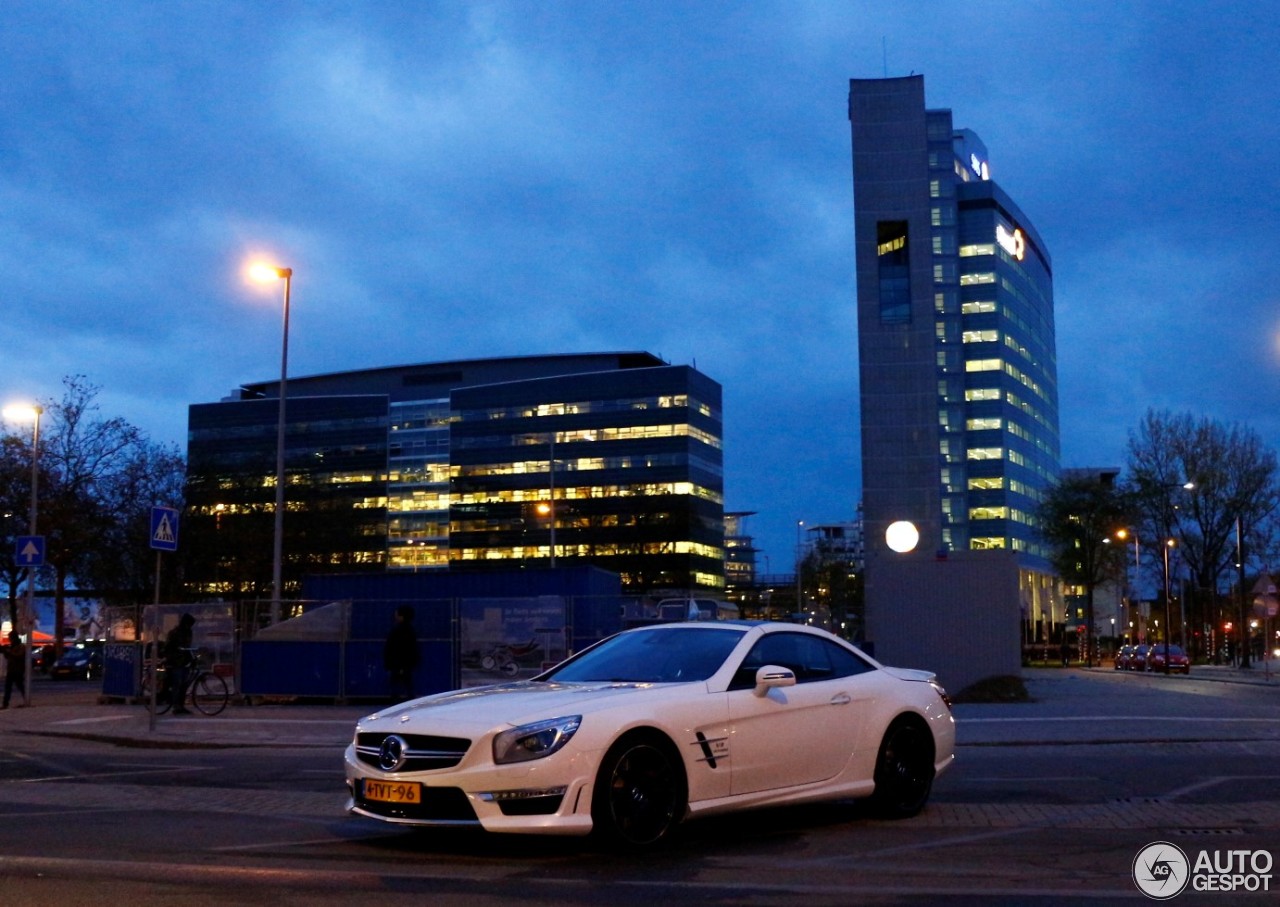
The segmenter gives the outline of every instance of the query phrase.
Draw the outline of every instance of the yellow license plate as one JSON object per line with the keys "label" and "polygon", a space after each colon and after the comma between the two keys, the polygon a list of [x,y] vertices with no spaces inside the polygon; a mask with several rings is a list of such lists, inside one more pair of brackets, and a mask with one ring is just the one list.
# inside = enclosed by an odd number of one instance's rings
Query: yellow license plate
{"label": "yellow license plate", "polygon": [[421,785],[416,782],[390,782],[365,779],[363,783],[363,795],[366,800],[394,803],[419,804],[422,800]]}

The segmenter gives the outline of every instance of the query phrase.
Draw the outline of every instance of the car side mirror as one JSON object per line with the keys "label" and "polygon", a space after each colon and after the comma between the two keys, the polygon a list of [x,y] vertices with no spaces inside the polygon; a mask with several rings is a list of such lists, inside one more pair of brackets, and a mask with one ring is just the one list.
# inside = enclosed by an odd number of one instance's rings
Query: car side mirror
{"label": "car side mirror", "polygon": [[754,695],[761,697],[765,696],[770,689],[796,685],[796,674],[788,668],[771,664],[760,667],[756,672],[756,681],[754,689]]}

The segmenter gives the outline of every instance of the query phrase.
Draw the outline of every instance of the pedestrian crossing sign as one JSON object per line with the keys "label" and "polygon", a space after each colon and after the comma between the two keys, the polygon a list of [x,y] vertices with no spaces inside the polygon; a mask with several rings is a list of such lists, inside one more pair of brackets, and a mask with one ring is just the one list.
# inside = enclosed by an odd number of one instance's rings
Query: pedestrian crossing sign
{"label": "pedestrian crossing sign", "polygon": [[152,508],[151,519],[150,546],[153,549],[172,552],[177,550],[179,529],[179,512],[174,508],[157,506]]}

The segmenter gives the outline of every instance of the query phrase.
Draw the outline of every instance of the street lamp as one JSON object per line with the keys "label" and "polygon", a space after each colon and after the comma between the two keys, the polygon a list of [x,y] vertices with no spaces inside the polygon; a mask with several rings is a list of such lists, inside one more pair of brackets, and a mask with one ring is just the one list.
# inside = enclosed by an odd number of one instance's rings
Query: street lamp
{"label": "street lamp", "polygon": [[1164,644],[1164,674],[1170,674],[1169,639],[1172,628],[1171,617],[1169,553],[1171,548],[1176,547],[1176,539],[1170,538],[1165,541],[1163,550],[1164,582],[1164,601],[1165,621]]}
{"label": "street lamp", "polygon": [[261,282],[284,279],[281,372],[278,394],[279,398],[277,428],[276,473],[272,581],[271,620],[273,624],[279,621],[283,594],[282,579],[283,525],[285,501],[285,439],[288,342],[292,269],[275,267],[264,264],[256,264],[250,267],[250,276]]}
{"label": "street lamp", "polygon": [[[1141,574],[1140,547],[1139,535],[1136,531],[1125,528],[1121,528],[1115,532],[1115,538],[1123,542],[1132,537],[1135,552],[1134,565],[1134,578],[1129,597],[1130,607],[1134,597],[1138,592],[1138,586]],[[1122,623],[1125,618],[1122,614]]]}
{"label": "street lamp", "polygon": [[556,463],[555,452],[555,434],[553,430],[549,440],[549,455],[548,471],[549,491],[548,500],[537,505],[536,510],[538,514],[548,520],[549,532],[549,565],[553,570],[556,565],[556,521],[555,498],[556,491],[555,484]]}
{"label": "street lamp", "polygon": [[803,551],[802,532],[804,525],[804,521],[800,519],[797,523],[796,564],[796,608],[797,620],[803,612],[802,571],[803,565]]}
{"label": "street lamp", "polygon": [[[40,405],[11,405],[3,410],[3,417],[17,422],[31,420],[33,424],[32,453],[31,494],[28,524],[28,534],[32,536],[38,535],[38,492],[40,420],[44,410]],[[35,567],[29,567],[26,603],[27,642],[23,697],[25,703],[30,704],[32,668],[32,650],[35,608],[34,598],[35,588]]]}

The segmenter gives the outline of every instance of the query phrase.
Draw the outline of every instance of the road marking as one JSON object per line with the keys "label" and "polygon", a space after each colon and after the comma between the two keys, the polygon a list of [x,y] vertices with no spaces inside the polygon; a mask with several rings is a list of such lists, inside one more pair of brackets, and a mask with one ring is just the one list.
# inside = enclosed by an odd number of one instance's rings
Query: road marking
{"label": "road marking", "polygon": [[1280,779],[1280,776],[1271,775],[1269,776],[1219,776],[1206,779],[1180,788],[1163,795],[1163,799],[1172,800],[1222,783],[1231,782],[1262,781],[1273,782]]}
{"label": "road marking", "polygon": [[49,723],[52,725],[79,725],[127,720],[136,717],[132,715],[109,715],[105,716],[61,720]]}
{"label": "road marking", "polygon": [[1122,719],[1126,721],[1149,721],[1167,723],[1175,722],[1196,723],[1251,723],[1280,724],[1280,718],[1167,716],[1147,716],[1143,717],[1106,715],[1102,716],[1019,717],[983,718],[960,718],[956,720],[957,726],[974,724],[1023,723],[1082,723],[1115,722]]}
{"label": "road marking", "polygon": [[127,771],[92,773],[78,772],[71,774],[21,779],[15,779],[14,783],[28,783],[84,780],[89,779],[100,779],[155,774],[204,772],[216,770],[212,767],[194,766],[177,766]]}

